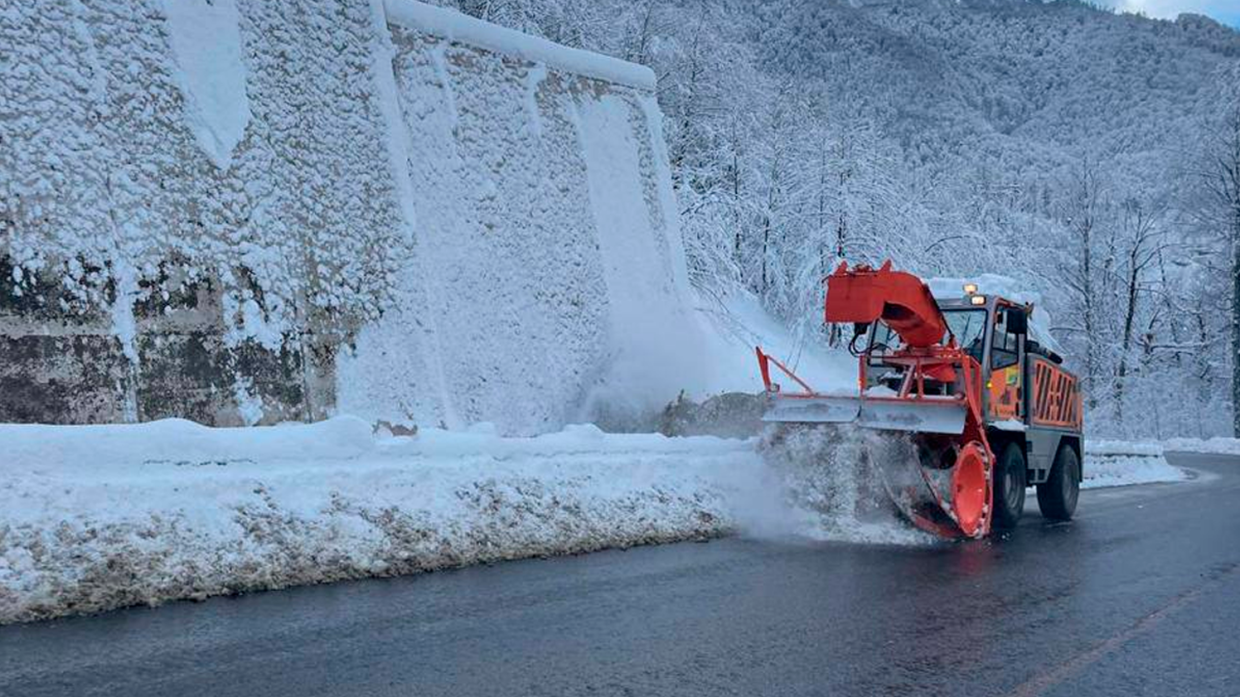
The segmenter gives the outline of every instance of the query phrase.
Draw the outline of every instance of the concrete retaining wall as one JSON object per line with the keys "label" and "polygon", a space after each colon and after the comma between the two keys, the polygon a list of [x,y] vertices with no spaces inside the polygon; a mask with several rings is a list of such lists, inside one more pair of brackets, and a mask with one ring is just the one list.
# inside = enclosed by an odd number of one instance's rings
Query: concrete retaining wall
{"label": "concrete retaining wall", "polygon": [[[616,303],[631,296],[683,311],[688,293],[652,79],[646,69],[556,46],[404,0],[212,0],[53,0],[7,5],[0,18],[0,160],[0,421],[67,423],[142,421],[179,415],[216,426],[319,419],[338,411],[436,424],[495,420],[505,432],[538,432],[578,417],[632,332]],[[629,247],[609,255],[618,233]],[[614,211],[628,211],[617,234]]]}

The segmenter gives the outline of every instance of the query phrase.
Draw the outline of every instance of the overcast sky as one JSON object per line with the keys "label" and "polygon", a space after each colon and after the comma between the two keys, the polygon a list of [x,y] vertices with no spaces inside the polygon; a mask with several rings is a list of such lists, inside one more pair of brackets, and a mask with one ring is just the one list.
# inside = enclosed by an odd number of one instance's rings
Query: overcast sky
{"label": "overcast sky", "polygon": [[1240,27],[1240,0],[1105,0],[1122,11],[1139,11],[1151,17],[1174,19],[1180,12],[1188,12],[1206,15],[1233,26]]}

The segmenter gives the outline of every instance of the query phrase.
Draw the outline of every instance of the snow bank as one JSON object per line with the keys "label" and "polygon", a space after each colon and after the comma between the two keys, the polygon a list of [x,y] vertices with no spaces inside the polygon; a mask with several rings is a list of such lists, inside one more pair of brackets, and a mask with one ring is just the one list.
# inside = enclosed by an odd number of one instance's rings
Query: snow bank
{"label": "snow bank", "polygon": [[1161,455],[1109,454],[1087,454],[1084,466],[1085,477],[1081,484],[1084,489],[1153,483],[1182,481],[1187,478],[1183,471],[1167,463]]}
{"label": "snow bank", "polygon": [[1240,455],[1240,439],[1219,437],[1209,439],[1175,438],[1162,441],[1139,441],[1103,440],[1087,439],[1087,454],[1157,456],[1167,452],[1178,452],[1235,455]]}
{"label": "snow bank", "polygon": [[1161,444],[1123,441],[1086,439],[1083,488],[1095,488],[1163,482],[1183,481],[1187,478],[1183,471],[1167,463],[1162,454],[1164,450]]}
{"label": "snow bank", "polygon": [[[252,428],[210,428],[177,419],[125,426],[0,425],[0,618],[0,623],[343,579],[406,574],[493,561],[740,533],[763,537],[796,537],[877,544],[925,544],[932,540],[896,519],[864,458],[907,457],[906,443],[861,430],[791,435],[773,450],[767,439],[671,438],[650,434],[607,434],[588,424],[530,438],[504,438],[493,425],[479,424],[462,431],[425,430],[399,438],[356,417],[339,417],[318,423]],[[1087,455],[1085,487],[1177,480],[1184,476],[1155,455],[1115,446]]]}
{"label": "snow bank", "polygon": [[1098,439],[1086,438],[1086,455],[1115,456],[1134,456],[1157,457],[1162,455],[1164,448],[1161,443]]}
{"label": "snow bank", "polygon": [[1161,445],[1163,452],[1182,452],[1233,455],[1240,456],[1240,439],[1232,438],[1217,437],[1208,439],[1175,438],[1164,441]]}
{"label": "snow bank", "polygon": [[0,474],[0,623],[165,601],[352,578],[402,574],[490,561],[718,535],[735,530],[762,468],[750,442],[709,438],[668,439],[657,435],[608,435],[589,425],[535,438],[506,440],[484,425],[460,433],[426,430],[413,437],[386,437],[356,418],[338,418],[323,423],[250,429],[212,429],[177,420],[130,426],[0,426],[0,442],[6,455]]}
{"label": "snow bank", "polygon": [[1232,438],[1195,439],[1177,438],[1159,442],[1140,442],[1109,440],[1086,440],[1085,487],[1096,487],[1165,482],[1181,481],[1187,478],[1183,471],[1169,464],[1164,457],[1165,452],[1207,453],[1240,456],[1240,440]]}

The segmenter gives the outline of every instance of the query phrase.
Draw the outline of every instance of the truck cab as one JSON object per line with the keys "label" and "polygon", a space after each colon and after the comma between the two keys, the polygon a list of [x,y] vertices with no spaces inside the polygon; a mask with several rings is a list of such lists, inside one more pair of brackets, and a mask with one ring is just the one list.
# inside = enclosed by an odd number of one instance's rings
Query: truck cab
{"label": "truck cab", "polygon": [[[942,342],[946,346],[952,341],[979,364],[983,383],[982,410],[988,439],[1007,482],[996,482],[996,495],[1008,495],[1010,507],[1023,508],[1023,487],[1029,486],[1070,488],[1060,498],[1068,498],[1073,506],[1082,475],[1083,447],[1082,394],[1078,378],[1062,367],[1063,359],[1054,349],[1055,341],[1031,321],[1033,307],[1001,296],[980,294],[974,284],[965,284],[959,296],[934,297],[949,329]],[[900,348],[898,335],[883,322],[876,322],[869,334],[867,383],[862,389],[890,389],[894,386],[885,383],[884,355]],[[1066,477],[1076,481],[1051,481],[1057,461],[1070,471]]]}
{"label": "truck cab", "polygon": [[1082,396],[1078,379],[1062,367],[1063,358],[1051,348],[1054,344],[1029,322],[1033,306],[1020,304],[999,296],[965,292],[959,299],[939,299],[939,305],[954,335],[982,367],[984,416],[992,446],[998,454],[1004,443],[1015,442],[1022,445],[1027,465],[1027,485],[1045,484],[1050,474],[1055,456],[1061,446],[1071,447],[1080,461],[1082,453]]}

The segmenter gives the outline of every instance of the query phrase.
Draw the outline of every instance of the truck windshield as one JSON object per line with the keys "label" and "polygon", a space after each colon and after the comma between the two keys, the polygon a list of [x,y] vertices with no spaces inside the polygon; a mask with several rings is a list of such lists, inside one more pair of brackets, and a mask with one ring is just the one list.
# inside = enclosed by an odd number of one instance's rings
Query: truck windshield
{"label": "truck windshield", "polygon": [[[956,337],[957,344],[980,362],[983,353],[987,318],[987,311],[983,308],[971,309],[954,309],[942,310],[951,334]],[[873,348],[882,353],[903,347],[903,343],[897,334],[884,323],[880,322],[875,333]],[[943,339],[944,345],[949,340],[946,334]]]}
{"label": "truck windshield", "polygon": [[[987,316],[986,309],[958,309],[944,310],[943,313],[952,335],[956,337],[957,345],[966,351],[980,362],[983,351]],[[946,336],[944,342],[948,341]]]}

